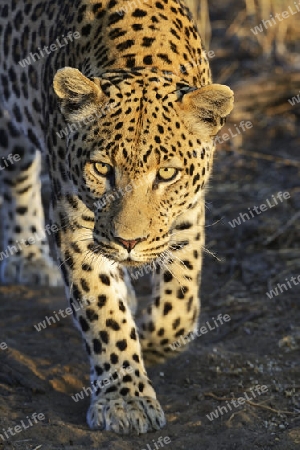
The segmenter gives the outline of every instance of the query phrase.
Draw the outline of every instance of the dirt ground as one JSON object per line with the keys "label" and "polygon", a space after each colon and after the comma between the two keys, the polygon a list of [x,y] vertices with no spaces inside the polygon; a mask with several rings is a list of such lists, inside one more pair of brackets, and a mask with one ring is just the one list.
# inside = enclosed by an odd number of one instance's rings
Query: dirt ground
{"label": "dirt ground", "polygon": [[[93,450],[155,450],[162,448],[157,439],[168,437],[171,442],[163,446],[170,450],[296,450],[300,448],[300,288],[290,278],[300,276],[300,211],[299,150],[300,105],[290,106],[286,98],[270,108],[256,106],[242,117],[244,121],[250,120],[253,126],[238,136],[218,146],[213,175],[207,195],[207,236],[201,292],[202,304],[201,327],[207,322],[211,325],[219,314],[230,316],[230,321],[194,339],[187,352],[163,365],[148,369],[167,418],[167,426],[158,432],[140,436],[118,436],[110,432],[89,431],[85,419],[89,398],[76,402],[70,397],[89,385],[89,368],[80,337],[69,317],[38,332],[33,326],[60,308],[67,308],[63,290],[58,288],[44,289],[21,286],[2,286],[0,290],[1,304],[0,327],[0,433],[23,422],[27,424],[32,413],[42,413],[46,417],[27,429],[4,441],[0,438],[0,450],[52,450],[56,449]],[[231,39],[223,39],[220,29],[213,28],[212,50],[222,47],[231,54],[231,65],[235,60],[239,65],[229,74],[221,56],[212,61],[215,80],[225,82],[234,88],[249,78],[249,86],[255,85],[255,76],[267,76],[282,75],[299,70],[299,66],[286,62],[255,59]],[[233,131],[238,123],[236,112],[225,126]],[[141,279],[138,288],[142,297],[147,295],[146,280]],[[229,224],[242,213],[249,213],[235,228]],[[267,294],[279,284],[287,284],[271,299]],[[289,198],[274,204],[279,192],[289,192]],[[269,207],[259,215],[253,208],[264,203]],[[258,395],[255,386],[266,386],[264,394]],[[212,14],[219,25],[221,11],[217,10]],[[231,401],[241,397],[245,399],[239,406]],[[210,420],[210,414],[216,410],[220,416]]]}

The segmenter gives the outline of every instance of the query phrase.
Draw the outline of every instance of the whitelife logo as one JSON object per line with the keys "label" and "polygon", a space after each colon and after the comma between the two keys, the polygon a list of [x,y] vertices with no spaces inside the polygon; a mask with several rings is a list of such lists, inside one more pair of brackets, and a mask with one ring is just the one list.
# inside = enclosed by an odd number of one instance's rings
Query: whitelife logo
{"label": "whitelife logo", "polygon": [[240,121],[239,125],[234,124],[234,130],[230,129],[232,128],[227,129],[228,133],[224,133],[220,135],[217,135],[214,139],[214,144],[218,143],[221,144],[241,134],[247,130],[248,129],[252,129],[253,125],[251,121],[244,122],[246,121]]}
{"label": "whitelife logo", "polygon": [[288,101],[291,105],[292,106],[296,106],[294,105],[300,103],[300,94],[297,94],[299,95],[293,97],[290,99],[288,99]]}
{"label": "whitelife logo", "polygon": [[276,206],[284,201],[290,198],[290,196],[289,192],[278,192],[275,197],[273,194],[271,199],[265,199],[266,203],[264,203],[259,206],[255,206],[252,208],[248,208],[249,213],[240,213],[238,217],[228,222],[231,227],[234,228],[242,223],[241,220],[244,222],[251,219],[255,217],[255,215],[260,215],[261,213],[266,211]]}
{"label": "whitelife logo", "polygon": [[1,251],[0,254],[0,261],[13,255],[22,250],[22,246],[26,247],[34,244],[38,241],[44,240],[46,239],[46,235],[45,230],[49,236],[51,233],[55,233],[58,231],[58,227],[55,224],[51,225],[47,224],[45,228],[40,234],[36,232],[26,240],[22,239],[15,241],[15,245],[8,245],[7,249],[5,251]]}
{"label": "whitelife logo", "polygon": [[101,118],[103,117],[110,112],[116,107],[117,103],[111,103],[107,102],[101,109],[100,111],[87,117],[81,121],[79,121],[72,123],[68,123],[68,124],[65,128],[60,131],[57,131],[56,134],[60,139],[64,139],[65,137],[69,137],[74,133],[83,127],[87,126],[90,123],[96,122],[96,120]]}
{"label": "whitelife logo", "polygon": [[153,438],[153,446],[152,448],[150,444],[147,444],[147,448],[141,450],[159,450],[159,449],[164,447],[164,443],[166,445],[170,443],[171,443],[171,439],[167,436],[163,437],[161,435],[156,442]]}
{"label": "whitelife logo", "polygon": [[7,430],[3,429],[3,434],[0,434],[1,439],[4,441],[8,440],[11,437],[15,436],[15,434],[19,433],[25,430],[38,423],[38,421],[41,421],[45,419],[45,415],[42,413],[38,413],[34,412],[29,419],[28,415],[26,418],[28,420],[21,420],[20,425],[16,425],[13,427],[9,427]]}
{"label": "whitelife logo", "polygon": [[30,65],[35,62],[49,55],[53,52],[58,50],[64,47],[70,43],[68,42],[73,42],[73,38],[78,39],[81,37],[79,31],[73,32],[69,31],[66,36],[62,35],[62,36],[57,38],[50,46],[44,46],[42,49],[38,46],[38,53],[30,53],[28,57],[18,62],[19,65],[23,68]]}
{"label": "whitelife logo", "polygon": [[2,350],[6,350],[8,347],[6,343],[5,342],[1,342],[3,343],[0,343],[0,349]]}
{"label": "whitelife logo", "polygon": [[[10,153],[6,158],[4,157],[2,157],[2,160],[0,164],[0,171],[4,170],[15,163],[21,160],[21,158],[19,154],[14,154],[14,155]],[[4,165],[1,165],[2,164]]]}
{"label": "whitelife logo", "polygon": [[142,2],[139,0],[134,0],[130,2],[128,2],[128,7],[124,7],[124,6],[118,10],[117,9],[117,13],[121,16],[122,16],[128,12],[130,12],[137,8],[139,6],[137,5],[142,6],[143,3],[147,3],[149,1],[147,0],[143,0],[143,2]]}
{"label": "whitelife logo", "polygon": [[[211,421],[212,421],[217,418],[218,418],[225,413],[231,412],[233,408],[231,407],[237,408],[244,405],[246,401],[250,401],[254,399],[257,395],[261,395],[267,392],[269,388],[265,385],[259,386],[261,385],[258,385],[253,388],[250,389],[251,394],[250,398],[247,393],[248,392],[244,392],[243,397],[238,397],[240,398],[229,400],[231,401],[226,401],[226,406],[220,406],[209,414],[206,414],[206,417]],[[254,389],[256,392],[255,394],[253,391]]]}
{"label": "whitelife logo", "polygon": [[300,12],[300,2],[299,0],[298,4],[294,1],[295,9],[293,9],[293,6],[289,6],[287,12],[287,10],[280,13],[276,13],[274,17],[271,13],[270,15],[270,19],[264,20],[262,20],[261,24],[256,26],[255,28],[251,28],[251,32],[256,35],[264,31],[264,29],[268,29],[270,27],[277,24],[277,21],[282,22],[283,19],[286,19],[293,15],[294,15]]}
{"label": "whitelife logo", "polygon": [[132,373],[135,369],[133,367],[124,363],[122,368],[118,371],[113,372],[109,374],[106,378],[95,380],[92,383],[92,387],[85,387],[79,392],[71,396],[74,401],[77,402],[84,399],[86,395],[87,397],[95,393],[98,395],[100,390],[109,385],[114,384],[118,381],[122,381],[123,377],[128,374]]}
{"label": "whitelife logo", "polygon": [[[295,286],[299,285],[300,281],[300,275],[298,275],[297,278],[293,276],[292,276],[289,281],[287,277],[285,280],[286,280],[286,283],[281,283],[283,284],[277,283],[277,287],[276,287],[265,294],[267,295],[269,299],[273,299],[272,298],[279,295],[284,292],[283,289],[284,288],[286,292],[289,288],[291,289]],[[293,286],[290,284],[293,283]],[[297,279],[298,281],[298,282],[296,281]]]}
{"label": "whitelife logo", "polygon": [[211,325],[208,320],[203,326],[202,326],[197,330],[189,332],[185,337],[181,335],[179,339],[168,346],[170,347],[172,351],[174,351],[179,348],[183,345],[185,346],[185,345],[193,340],[197,337],[201,336],[205,334],[209,331],[215,330],[217,328],[225,322],[229,322],[232,318],[227,314],[223,315],[219,314],[216,319],[213,316],[212,321],[213,321],[215,326],[211,326]]}
{"label": "whitelife logo", "polygon": [[155,271],[157,267],[157,265],[162,268],[165,268],[168,263],[173,260],[172,256],[172,252],[168,250],[164,252],[158,257],[149,264],[146,264],[139,269],[134,272],[130,273],[131,278],[135,280],[145,275]]}
{"label": "whitelife logo", "polygon": [[45,320],[34,325],[34,328],[39,332],[43,329],[45,329],[52,324],[55,324],[61,320],[61,318],[66,318],[67,316],[71,316],[75,311],[77,312],[80,310],[85,308],[91,304],[96,302],[96,299],[91,298],[87,299],[81,299],[83,300],[77,299],[78,300],[72,302],[72,307],[67,307],[63,310],[64,309],[60,309],[58,312],[54,311],[53,312],[53,317],[52,315],[48,316],[45,316]]}

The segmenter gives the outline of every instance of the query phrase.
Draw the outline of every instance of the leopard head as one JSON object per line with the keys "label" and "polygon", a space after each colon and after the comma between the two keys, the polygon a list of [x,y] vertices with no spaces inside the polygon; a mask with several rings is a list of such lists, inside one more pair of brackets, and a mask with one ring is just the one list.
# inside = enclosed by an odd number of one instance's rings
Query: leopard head
{"label": "leopard head", "polygon": [[171,246],[174,227],[184,219],[184,214],[199,202],[210,174],[214,147],[214,137],[221,128],[233,107],[233,93],[227,86],[216,84],[195,88],[182,84],[179,79],[155,84],[153,73],[146,74],[142,71],[133,74],[87,78],[79,70],[67,67],[57,72],[54,79],[54,90],[59,100],[61,111],[66,121],[82,125],[67,139],[67,149],[70,183],[86,206],[94,215],[93,240],[104,249],[106,255],[115,260],[132,265],[151,261]]}

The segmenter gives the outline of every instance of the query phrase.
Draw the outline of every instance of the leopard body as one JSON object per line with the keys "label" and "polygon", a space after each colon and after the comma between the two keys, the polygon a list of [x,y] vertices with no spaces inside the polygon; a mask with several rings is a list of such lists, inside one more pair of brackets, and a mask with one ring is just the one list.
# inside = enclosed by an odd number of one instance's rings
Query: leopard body
{"label": "leopard body", "polygon": [[[199,288],[204,238],[204,201],[205,187],[211,171],[214,148],[214,137],[232,109],[233,95],[229,87],[212,83],[208,60],[196,27],[189,12],[181,0],[25,0],[4,0],[1,5],[0,33],[1,37],[1,97],[0,140],[2,161],[15,161],[1,170],[3,249],[17,247],[1,263],[1,282],[6,283],[33,283],[56,285],[63,281],[76,324],[81,332],[90,361],[93,395],[87,417],[89,427],[125,433],[143,433],[164,427],[165,417],[143,363],[161,362],[175,354],[171,344],[196,328],[200,311]],[[32,233],[43,234],[45,227],[40,186],[41,152],[45,154],[52,187],[52,222],[61,274],[51,258],[47,239],[33,240]],[[146,264],[153,267],[153,300],[137,324],[134,319],[136,301],[128,270]],[[100,383],[109,376],[116,380],[107,386]]]}

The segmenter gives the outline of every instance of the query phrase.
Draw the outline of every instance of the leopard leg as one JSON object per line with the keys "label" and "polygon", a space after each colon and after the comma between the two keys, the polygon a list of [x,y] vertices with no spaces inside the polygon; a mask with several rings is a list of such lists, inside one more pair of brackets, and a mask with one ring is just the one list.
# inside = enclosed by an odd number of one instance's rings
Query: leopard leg
{"label": "leopard leg", "polygon": [[41,197],[41,182],[40,178],[41,162],[41,155],[14,126],[5,113],[0,112],[0,144],[1,148],[0,179],[2,202],[0,210],[2,231],[2,241],[0,257],[0,282],[6,284],[19,283],[57,286],[62,284],[61,276],[56,265],[50,256],[49,244],[47,238],[50,233],[55,232],[55,226],[45,223]]}
{"label": "leopard leg", "polygon": [[98,253],[93,238],[93,213],[84,206],[78,198],[68,196],[68,200],[59,200],[54,208],[55,222],[61,220],[57,240],[60,257],[60,263],[67,288],[67,292],[75,321],[82,334],[91,365],[91,386],[88,391],[92,396],[87,416],[87,422],[92,429],[104,429],[126,434],[131,432],[142,433],[164,427],[165,417],[145,369],[141,353],[141,348],[137,331],[128,303],[128,291],[124,278],[124,272],[117,264]]}

